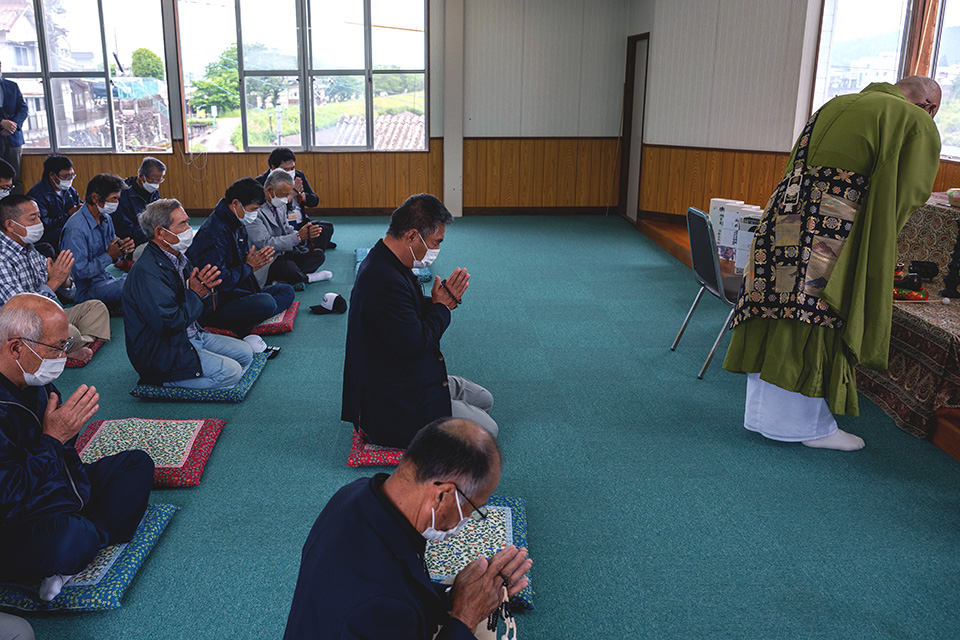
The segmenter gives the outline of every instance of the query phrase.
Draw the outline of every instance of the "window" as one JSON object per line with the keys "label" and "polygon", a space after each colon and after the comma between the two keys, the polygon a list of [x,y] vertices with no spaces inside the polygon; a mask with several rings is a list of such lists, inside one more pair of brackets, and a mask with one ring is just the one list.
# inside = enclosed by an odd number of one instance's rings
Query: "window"
{"label": "window", "polygon": [[145,151],[158,152],[169,149],[171,136],[160,0],[144,0],[135,4],[119,0],[0,0],[0,59],[5,77],[17,82],[28,105],[29,114],[23,128],[27,148],[52,149],[67,151]]}
{"label": "window", "polygon": [[813,100],[814,111],[836,95],[858,92],[872,82],[896,82],[902,75],[905,24],[908,17],[909,0],[825,0]]}
{"label": "window", "polygon": [[935,119],[941,134],[942,146],[942,155],[954,158],[960,157],[960,0],[945,0],[941,14],[939,34],[933,77],[940,83],[943,93],[940,108]]}
{"label": "window", "polygon": [[180,35],[189,146],[192,151],[264,150],[278,146],[306,149],[426,150],[426,0],[273,0],[267,13],[261,0],[179,0]]}

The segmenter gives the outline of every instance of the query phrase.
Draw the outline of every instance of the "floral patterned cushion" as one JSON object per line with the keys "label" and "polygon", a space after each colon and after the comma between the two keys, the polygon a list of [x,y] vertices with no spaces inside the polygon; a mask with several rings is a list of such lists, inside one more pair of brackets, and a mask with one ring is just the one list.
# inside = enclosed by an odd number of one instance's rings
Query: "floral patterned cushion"
{"label": "floral patterned cushion", "polygon": [[[68,358],[65,364],[65,368],[81,368],[89,364],[90,360],[86,362],[71,358]],[[98,338],[96,339],[90,344],[88,346],[94,355],[106,342]]]}
{"label": "floral patterned cushion", "polygon": [[[432,273],[428,267],[421,269],[412,269],[413,273],[417,276],[418,281],[422,284],[433,283],[433,277]],[[356,250],[355,276],[359,269],[362,262],[366,257],[370,250],[367,248],[360,248]]]}
{"label": "floral patterned cushion", "polygon": [[368,442],[366,435],[360,430],[355,429],[353,433],[352,447],[348,456],[347,466],[351,467],[374,466],[394,466],[398,465],[404,453],[403,449],[385,447]]}
{"label": "floral patterned cushion", "polygon": [[[428,541],[425,556],[426,563],[432,580],[438,583],[453,577],[471,561],[481,555],[491,557],[506,546],[527,547],[527,527],[524,500],[520,498],[492,496],[487,504],[488,517],[480,521],[468,520],[463,529],[455,536],[443,542]],[[528,574],[531,583],[511,599],[511,603],[518,608],[533,609],[532,577]]]}
{"label": "floral patterned cushion", "polygon": [[[265,320],[251,329],[251,334],[264,335],[272,335],[292,332],[294,323],[296,317],[301,303],[295,300],[285,311]],[[239,337],[236,333],[231,330],[213,327],[204,327],[205,330],[211,333],[235,337]]]}
{"label": "floral patterned cushion", "polygon": [[208,459],[225,423],[225,420],[158,420],[133,418],[114,420],[102,420],[91,423],[78,438],[75,446],[83,462],[91,463],[104,457],[128,450],[137,449],[143,450],[153,459],[155,466],[154,487],[185,487],[198,485]]}
{"label": "floral patterned cushion", "polygon": [[241,402],[245,397],[261,372],[267,360],[267,355],[263,353],[254,354],[253,361],[238,383],[232,387],[219,389],[199,390],[147,385],[138,385],[129,393],[133,396],[144,399],[156,400],[196,402]]}
{"label": "floral patterned cushion", "polygon": [[120,608],[123,596],[143,562],[154,546],[173,515],[180,507],[167,504],[149,505],[133,539],[129,542],[110,546],[102,549],[90,564],[65,585],[59,595],[49,602],[42,602],[38,596],[38,584],[0,584],[0,607],[26,611],[100,611]]}

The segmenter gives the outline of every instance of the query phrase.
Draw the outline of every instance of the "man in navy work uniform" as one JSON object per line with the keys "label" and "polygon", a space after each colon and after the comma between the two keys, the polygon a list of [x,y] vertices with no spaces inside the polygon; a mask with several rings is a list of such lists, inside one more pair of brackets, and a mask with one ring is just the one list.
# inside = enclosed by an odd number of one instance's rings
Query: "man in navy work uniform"
{"label": "man in navy work uniform", "polygon": [[458,308],[470,276],[464,268],[455,269],[444,284],[436,276],[430,297],[426,297],[411,269],[427,266],[435,259],[452,216],[439,199],[428,194],[411,195],[392,215],[390,225],[384,238],[376,243],[360,266],[351,295],[346,342],[341,419],[361,428],[374,444],[404,448],[423,425],[439,417],[452,416],[470,419],[497,436],[498,426],[488,413],[493,404],[492,395],[481,386],[463,378],[449,375],[438,343],[451,321],[451,310]]}
{"label": "man in navy work uniform", "polygon": [[129,177],[124,180],[128,188],[122,191],[118,203],[118,208],[112,217],[116,232],[119,237],[128,237],[133,239],[135,246],[139,246],[149,241],[149,237],[145,236],[138,223],[138,216],[150,203],[160,199],[159,188],[165,178],[166,166],[159,159],[147,156],[143,159],[138,171],[138,175]]}
{"label": "man in navy work uniform", "polygon": [[0,157],[14,167],[16,174],[12,193],[18,194],[22,192],[22,185],[20,175],[22,149],[25,141],[22,131],[22,127],[28,116],[28,107],[16,82],[6,79],[0,79]]}
{"label": "man in navy work uniform", "polygon": [[50,155],[45,158],[43,165],[43,178],[29,189],[27,195],[37,203],[44,226],[44,233],[39,242],[49,244],[53,249],[54,254],[60,251],[60,241],[62,230],[67,220],[82,207],[82,202],[76,189],[72,186],[76,176],[72,161],[68,157],[60,155]]}
{"label": "man in navy work uniform", "polygon": [[229,329],[240,335],[247,335],[252,327],[288,308],[294,300],[294,290],[289,284],[277,284],[261,288],[254,272],[270,263],[275,250],[268,246],[257,248],[250,243],[246,226],[257,220],[258,210],[265,200],[264,189],[252,178],[246,177],[233,183],[201,226],[186,254],[193,265],[213,265],[219,269],[222,282],[217,289],[215,309],[205,310],[200,319],[200,325]]}
{"label": "man in navy work uniform", "polygon": [[500,604],[504,582],[511,597],[528,585],[526,574],[533,565],[525,550],[510,545],[490,558],[477,558],[458,573],[451,587],[431,583],[424,559],[426,540],[442,541],[457,534],[469,519],[486,519],[486,505],[501,476],[501,458],[495,439],[484,429],[468,420],[444,418],[425,426],[412,441],[395,473],[360,479],[338,490],[319,515],[304,545],[299,575],[286,627],[285,640],[304,640],[318,638],[380,640],[431,640],[441,626],[437,640],[473,640],[475,631]]}
{"label": "man in navy work uniform", "polygon": [[126,451],[89,464],[82,463],[75,448],[76,435],[99,408],[96,388],[82,385],[65,400],[53,383],[65,365],[65,352],[70,348],[66,314],[55,302],[37,294],[25,293],[14,296],[0,310],[0,581],[40,581],[40,598],[49,602],[70,578],[86,566],[103,547],[131,540],[146,509],[154,473],[154,462],[141,450]]}

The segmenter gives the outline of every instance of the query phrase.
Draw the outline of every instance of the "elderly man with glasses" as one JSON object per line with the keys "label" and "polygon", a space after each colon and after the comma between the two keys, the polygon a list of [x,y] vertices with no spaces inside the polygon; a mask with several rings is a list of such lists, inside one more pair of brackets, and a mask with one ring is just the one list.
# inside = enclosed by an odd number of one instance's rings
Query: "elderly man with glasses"
{"label": "elderly man with glasses", "polygon": [[26,293],[14,296],[0,310],[0,582],[40,583],[39,597],[51,601],[71,577],[85,567],[103,547],[131,540],[145,511],[153,480],[154,464],[147,454],[136,449],[107,457],[91,464],[82,463],[75,449],[76,435],[98,410],[99,395],[94,387],[82,385],[66,399],[52,383],[64,369],[65,355],[71,345],[66,314],[55,302],[41,295]]}
{"label": "elderly man with glasses", "polygon": [[526,574],[533,565],[525,550],[510,545],[490,558],[478,558],[461,570],[450,587],[432,583],[424,562],[426,540],[441,542],[457,534],[469,519],[486,519],[485,505],[500,480],[501,458],[495,438],[485,429],[467,419],[441,418],[421,429],[413,439],[395,473],[360,479],[340,489],[321,512],[303,547],[301,566],[285,633],[285,640],[325,637],[346,639],[433,640],[470,639],[500,604],[505,583],[511,597],[528,585]]}

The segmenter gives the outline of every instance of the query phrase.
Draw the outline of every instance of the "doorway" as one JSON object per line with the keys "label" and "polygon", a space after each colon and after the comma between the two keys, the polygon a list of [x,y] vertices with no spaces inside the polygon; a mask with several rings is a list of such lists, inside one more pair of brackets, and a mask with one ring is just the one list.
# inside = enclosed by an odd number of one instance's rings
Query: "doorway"
{"label": "doorway", "polygon": [[623,128],[621,145],[620,172],[620,189],[618,201],[618,208],[621,215],[636,223],[638,214],[646,85],[650,33],[628,36],[626,73],[624,85],[623,110]]}

